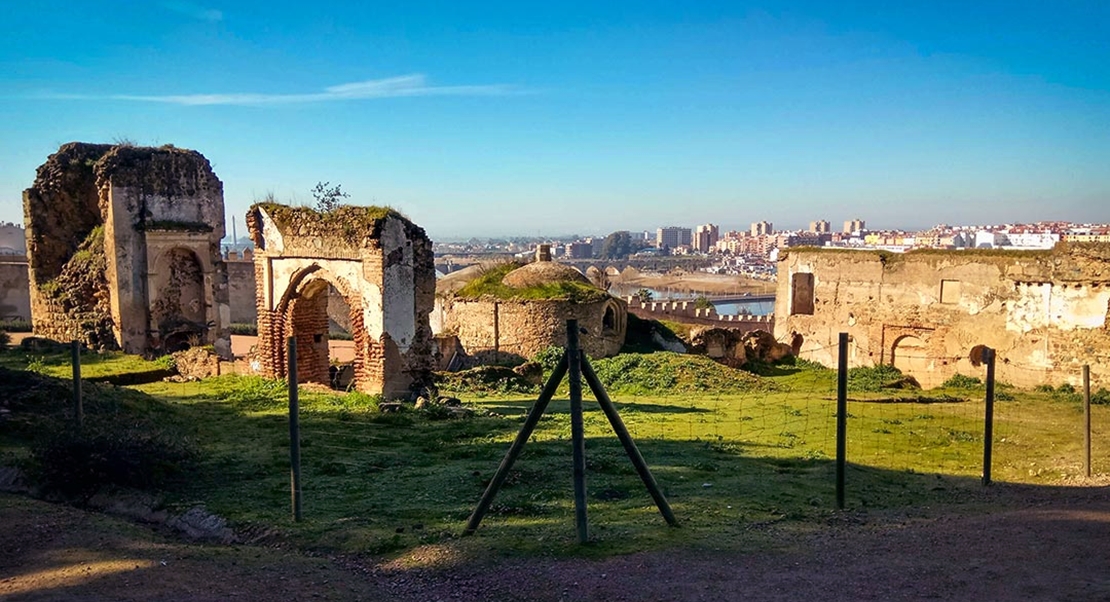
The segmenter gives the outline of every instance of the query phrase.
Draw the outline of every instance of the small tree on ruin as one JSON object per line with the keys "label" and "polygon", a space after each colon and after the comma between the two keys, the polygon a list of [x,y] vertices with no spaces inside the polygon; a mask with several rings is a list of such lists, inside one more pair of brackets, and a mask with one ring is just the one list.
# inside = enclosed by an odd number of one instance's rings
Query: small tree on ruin
{"label": "small tree on ruin", "polygon": [[318,182],[311,192],[316,202],[315,209],[321,213],[325,213],[333,211],[341,205],[343,200],[349,198],[349,194],[341,190],[341,185],[338,184],[332,187],[329,182]]}

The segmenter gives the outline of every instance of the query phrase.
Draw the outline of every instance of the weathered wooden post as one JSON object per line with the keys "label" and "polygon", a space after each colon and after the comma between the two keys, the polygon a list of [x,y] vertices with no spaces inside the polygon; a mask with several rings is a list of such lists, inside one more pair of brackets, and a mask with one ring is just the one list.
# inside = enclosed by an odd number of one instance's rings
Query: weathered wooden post
{"label": "weathered wooden post", "polygon": [[73,389],[73,411],[74,421],[76,428],[81,429],[83,422],[83,404],[81,378],[81,346],[80,342],[76,340],[71,340],[71,354]]}
{"label": "weathered wooden post", "polygon": [[581,361],[578,324],[576,319],[567,320],[567,341],[566,354],[568,362],[573,461],[573,473],[576,523],[579,543],[586,543],[589,539],[587,509],[586,504],[584,427],[583,418],[581,378]]}
{"label": "weathered wooden post", "polygon": [[837,389],[837,414],[836,435],[837,439],[836,460],[836,503],[838,509],[844,509],[845,505],[846,440],[847,411],[848,344],[849,340],[849,333],[839,333]]}
{"label": "weathered wooden post", "polygon": [[302,498],[299,430],[299,402],[297,364],[297,346],[295,337],[291,336],[288,339],[288,367],[287,372],[288,386],[291,477],[291,492],[293,516],[294,520],[298,522],[302,520]]}
{"label": "weathered wooden post", "polygon": [[1084,365],[1082,374],[1083,376],[1084,401],[1084,418],[1085,422],[1084,431],[1084,439],[1085,459],[1084,463],[1086,478],[1092,477],[1091,455],[1092,457],[1091,408],[1090,373],[1090,365]]}
{"label": "weathered wooden post", "polygon": [[982,484],[986,486],[991,484],[992,460],[993,425],[995,393],[995,369],[996,351],[991,348],[984,348],[984,359],[986,363],[986,390],[984,435],[983,468]]}

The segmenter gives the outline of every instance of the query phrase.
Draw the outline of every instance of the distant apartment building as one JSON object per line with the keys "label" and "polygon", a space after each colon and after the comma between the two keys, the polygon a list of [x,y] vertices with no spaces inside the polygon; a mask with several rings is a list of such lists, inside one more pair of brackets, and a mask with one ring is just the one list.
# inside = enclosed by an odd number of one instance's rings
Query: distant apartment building
{"label": "distant apartment building", "polygon": [[692,230],[689,228],[675,227],[665,227],[657,229],[656,242],[658,248],[676,249],[683,246],[688,247],[692,245]]}
{"label": "distant apartment building", "polygon": [[844,221],[843,233],[850,234],[866,230],[866,225],[864,220],[858,219]]}
{"label": "distant apartment building", "polygon": [[566,257],[572,259],[588,259],[593,257],[593,244],[589,242],[573,242],[566,245]]}
{"label": "distant apartment building", "polygon": [[752,236],[767,236],[774,233],[773,225],[771,222],[763,221],[752,223],[750,232]]}
{"label": "distant apartment building", "polygon": [[826,220],[818,220],[810,222],[809,228],[809,232],[818,234],[830,232],[830,223]]}
{"label": "distant apartment building", "polygon": [[712,224],[704,224],[696,227],[694,233],[692,243],[693,247],[700,253],[708,253],[716,248],[716,245],[719,239],[719,226]]}

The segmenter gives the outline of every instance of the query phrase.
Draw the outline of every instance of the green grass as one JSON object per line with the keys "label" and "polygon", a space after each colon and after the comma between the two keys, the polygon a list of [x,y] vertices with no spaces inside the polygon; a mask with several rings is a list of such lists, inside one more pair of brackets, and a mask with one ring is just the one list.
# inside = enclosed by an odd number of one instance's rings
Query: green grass
{"label": "green grass", "polygon": [[[163,362],[146,360],[141,357],[117,352],[98,352],[83,350],[81,354],[81,370],[82,378],[102,378],[111,376],[139,374],[164,370],[167,365]],[[49,376],[68,378],[72,376],[71,354],[67,346],[52,351],[39,353],[16,351],[0,354],[0,366],[15,370],[28,370]]]}
{"label": "green grass", "polygon": [[478,299],[484,297],[491,297],[507,300],[517,299],[524,300],[567,300],[578,303],[586,303],[598,301],[608,298],[608,293],[588,283],[568,281],[544,283],[522,288],[513,288],[502,283],[502,279],[510,272],[524,265],[516,262],[507,262],[491,267],[456,292],[457,296],[470,299]]}
{"label": "green grass", "polygon": [[[202,503],[240,529],[275,532],[272,538],[299,547],[323,552],[397,554],[419,545],[452,541],[464,551],[535,555],[600,555],[679,547],[719,548],[751,542],[751,525],[781,523],[805,528],[823,524],[834,514],[835,372],[806,365],[777,367],[768,378],[744,374],[745,388],[684,392],[614,387],[611,392],[624,421],[673,506],[683,529],[666,528],[588,389],[584,416],[590,525],[596,543],[584,549],[574,543],[569,404],[562,395],[552,402],[475,537],[457,542],[467,518],[519,428],[534,398],[525,394],[464,400],[474,414],[468,418],[443,418],[441,414],[410,410],[381,414],[376,397],[301,389],[304,522],[290,520],[288,421],[285,384],[254,377],[226,376],[195,383],[152,383],[118,391],[157,416],[172,418],[201,449],[201,458],[191,477],[164,492],[171,510]],[[981,468],[983,403],[980,391],[952,388],[921,393],[902,390],[854,391],[849,403],[847,501],[850,508],[893,509],[954,503],[977,496]],[[1014,390],[1012,400],[996,404],[994,480],[1050,485],[1079,473],[1082,409],[1067,396]],[[632,360],[617,358],[608,369],[631,381],[681,365],[657,354]],[[16,458],[23,441],[0,429],[5,457]],[[1110,451],[1096,445],[1096,472],[1110,471]],[[102,365],[123,368],[139,361],[109,356]],[[1110,407],[1094,407],[1096,426],[1110,421]],[[6,364],[21,354],[0,354]]]}

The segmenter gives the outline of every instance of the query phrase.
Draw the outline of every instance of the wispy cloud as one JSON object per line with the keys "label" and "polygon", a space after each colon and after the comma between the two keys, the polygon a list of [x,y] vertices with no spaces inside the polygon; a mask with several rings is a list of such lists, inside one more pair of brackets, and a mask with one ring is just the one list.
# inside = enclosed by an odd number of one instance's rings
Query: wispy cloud
{"label": "wispy cloud", "polygon": [[115,95],[97,96],[66,94],[56,94],[46,96],[53,99],[96,100],[112,100],[172,104],[195,106],[230,105],[273,105],[371,99],[398,97],[435,96],[498,96],[522,93],[518,87],[504,84],[443,86],[430,85],[423,74],[411,74],[403,76],[343,84],[328,87],[319,92],[282,94],[254,93],[226,93],[171,95]]}
{"label": "wispy cloud", "polygon": [[165,0],[159,4],[166,9],[195,19],[213,22],[221,21],[223,17],[222,11],[216,9],[206,8],[196,4],[182,0]]}

